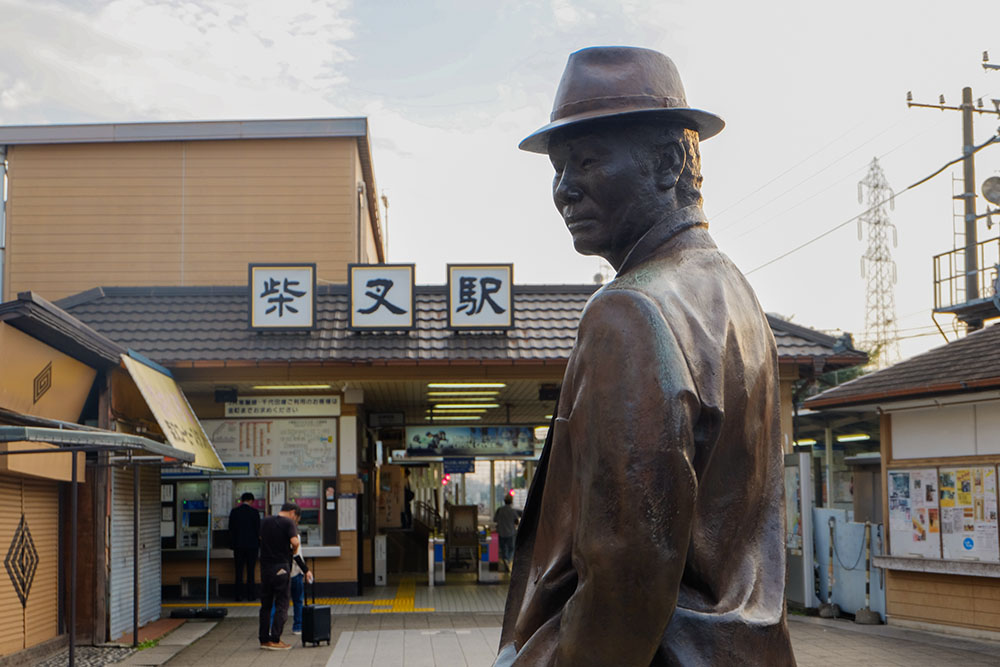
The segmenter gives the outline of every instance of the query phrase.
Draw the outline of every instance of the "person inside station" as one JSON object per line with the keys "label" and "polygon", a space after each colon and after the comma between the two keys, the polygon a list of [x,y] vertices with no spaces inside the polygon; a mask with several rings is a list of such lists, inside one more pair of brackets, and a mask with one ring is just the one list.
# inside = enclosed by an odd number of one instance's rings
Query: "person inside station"
{"label": "person inside station", "polygon": [[510,564],[513,558],[517,528],[522,512],[513,507],[513,489],[504,495],[504,504],[497,508],[494,516],[494,520],[499,538],[499,544],[500,556],[506,572],[510,572]]}
{"label": "person inside station", "polygon": [[258,556],[260,524],[260,513],[251,505],[255,499],[254,493],[246,492],[241,495],[240,503],[231,510],[229,517],[229,531],[234,558],[234,593],[235,601],[247,600],[251,601],[256,599],[255,572]]}

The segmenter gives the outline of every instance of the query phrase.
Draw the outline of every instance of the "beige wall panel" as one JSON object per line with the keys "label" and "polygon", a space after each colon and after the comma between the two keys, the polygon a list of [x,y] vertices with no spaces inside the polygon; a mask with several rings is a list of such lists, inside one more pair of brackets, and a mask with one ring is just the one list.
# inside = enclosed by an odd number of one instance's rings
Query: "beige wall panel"
{"label": "beige wall panel", "polygon": [[53,300],[96,286],[137,285],[245,285],[248,263],[268,261],[316,261],[321,278],[346,282],[346,263],[356,261],[355,225],[357,144],[355,138],[332,139],[298,139],[17,146],[9,152],[11,188],[8,218],[8,248],[4,300],[23,289],[32,289]]}
{"label": "beige wall panel", "polygon": [[[23,609],[8,575],[5,569],[0,571],[0,656],[24,649],[24,626]],[[0,475],[0,506],[4,511],[0,512],[0,552],[5,557],[20,519],[21,513],[21,481]]]}
{"label": "beige wall panel", "polygon": [[[52,300],[98,285],[132,284],[141,285],[172,283],[179,277],[179,263],[164,261],[179,252],[179,228],[182,145],[167,142],[142,144],[88,144],[15,147],[9,154],[10,196],[8,270],[4,299],[24,289],[34,289]],[[160,262],[146,261],[143,252],[156,256]],[[128,239],[130,252],[122,252],[124,236]]]}
{"label": "beige wall panel", "polygon": [[995,630],[1000,619],[1000,580],[986,578],[889,571],[887,585],[887,602],[888,614],[893,617],[928,622]]}
{"label": "beige wall panel", "polygon": [[[192,559],[183,561],[163,560],[161,567],[161,585],[179,585],[181,577],[199,577],[204,578],[205,572],[205,560]],[[223,578],[219,580],[224,583],[233,581],[232,559],[212,559],[210,577],[219,577],[221,571]],[[259,581],[259,566],[255,580]]]}
{"label": "beige wall panel", "polygon": [[24,513],[39,557],[38,568],[32,584],[25,609],[25,648],[30,647],[58,636],[58,559],[58,483],[26,480],[23,487],[24,499]]}
{"label": "beige wall panel", "polygon": [[319,582],[352,582],[357,580],[357,532],[340,532],[341,557],[337,558],[315,558],[314,575]]}

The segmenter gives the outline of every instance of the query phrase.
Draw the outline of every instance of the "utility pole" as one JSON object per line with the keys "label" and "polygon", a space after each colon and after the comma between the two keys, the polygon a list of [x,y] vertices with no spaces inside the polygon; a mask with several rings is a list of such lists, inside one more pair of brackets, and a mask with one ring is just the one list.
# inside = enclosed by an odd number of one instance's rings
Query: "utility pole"
{"label": "utility pole", "polygon": [[[980,299],[979,282],[977,223],[975,181],[973,118],[975,113],[1000,116],[1000,100],[992,100],[995,110],[984,108],[982,97],[978,101],[978,105],[973,104],[972,87],[963,87],[962,92],[962,103],[958,106],[946,105],[944,94],[940,95],[938,104],[918,103],[913,101],[912,92],[907,92],[907,106],[960,111],[962,116],[963,192],[955,198],[962,198],[964,205],[964,242],[965,294],[966,304]],[[983,323],[982,319],[973,318],[966,320],[969,332],[982,328]],[[983,52],[984,69],[1000,69],[1000,65],[989,63],[988,52]]]}
{"label": "utility pole", "polygon": [[[864,349],[875,352],[874,361],[877,368],[885,368],[899,360],[898,329],[895,313],[894,288],[897,279],[895,263],[892,259],[888,236],[892,232],[892,246],[896,245],[896,228],[890,220],[885,207],[893,208],[894,194],[877,159],[873,158],[866,178],[858,183],[858,201],[866,205],[866,212],[858,219],[858,236],[861,241],[863,226],[867,228],[868,248],[862,259],[862,277],[867,277],[867,288]],[[863,193],[867,188],[867,198]]]}

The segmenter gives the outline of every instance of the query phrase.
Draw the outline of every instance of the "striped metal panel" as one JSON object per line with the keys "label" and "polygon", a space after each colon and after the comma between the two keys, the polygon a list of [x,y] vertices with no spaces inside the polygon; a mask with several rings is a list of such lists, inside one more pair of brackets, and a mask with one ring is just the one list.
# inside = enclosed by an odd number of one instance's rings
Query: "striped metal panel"
{"label": "striped metal panel", "polygon": [[[116,469],[112,473],[112,500],[110,576],[109,623],[109,637],[113,640],[132,630],[133,622],[133,472],[131,468]],[[159,478],[157,469],[141,470],[140,487],[140,596],[140,625],[159,618],[161,597],[159,537]]]}
{"label": "striped metal panel", "polygon": [[[5,569],[0,569],[0,655],[6,655],[24,649],[24,616],[22,607],[13,585]],[[5,511],[0,512],[0,551],[5,557],[9,549],[20,520],[22,506],[21,481],[10,477],[0,477],[0,505]]]}
{"label": "striped metal panel", "polygon": [[23,510],[31,538],[38,555],[37,565],[24,610],[25,649],[56,637],[59,633],[58,621],[59,597],[58,585],[59,555],[59,499],[57,482],[27,479],[22,482]]}
{"label": "striped metal panel", "polygon": [[160,503],[160,478],[158,466],[145,466],[141,469],[140,488],[140,501],[142,508],[140,530],[140,625],[159,619],[161,611],[161,565],[159,521]]}

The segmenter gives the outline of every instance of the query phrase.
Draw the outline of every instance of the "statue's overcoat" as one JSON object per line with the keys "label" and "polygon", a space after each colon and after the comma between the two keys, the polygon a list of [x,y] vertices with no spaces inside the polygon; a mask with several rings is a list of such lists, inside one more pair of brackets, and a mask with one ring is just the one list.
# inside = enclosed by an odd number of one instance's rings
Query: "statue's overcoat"
{"label": "statue's overcoat", "polygon": [[627,255],[616,278],[595,293],[581,315],[577,340],[566,370],[554,422],[528,497],[519,531],[497,665],[581,667],[616,667],[658,665],[794,665],[784,612],[783,454],[779,439],[777,354],[771,329],[746,280],[709,237],[700,207],[685,207],[651,229]]}

